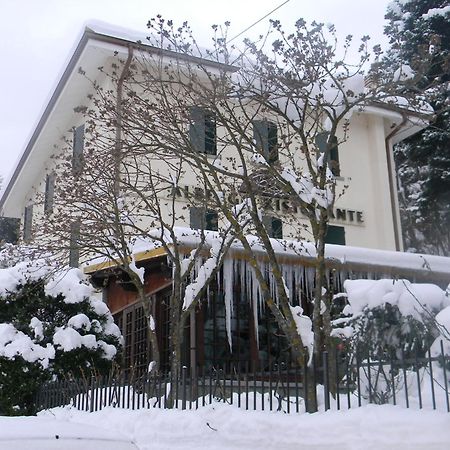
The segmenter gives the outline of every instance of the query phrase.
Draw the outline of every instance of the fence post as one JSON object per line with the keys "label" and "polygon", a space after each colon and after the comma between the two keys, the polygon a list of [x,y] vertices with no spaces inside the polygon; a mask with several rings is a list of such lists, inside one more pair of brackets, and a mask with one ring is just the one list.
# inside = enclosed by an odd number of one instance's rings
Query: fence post
{"label": "fence post", "polygon": [[186,378],[186,370],[187,370],[186,366],[183,366],[182,369],[182,410],[185,410],[186,408],[186,399],[187,393]]}
{"label": "fence post", "polygon": [[444,351],[443,342],[441,339],[440,344],[443,370],[444,378],[444,387],[445,391],[446,399],[447,412],[450,412],[449,396],[448,387],[448,383],[446,367],[446,359]]}
{"label": "fence post", "polygon": [[323,369],[324,389],[324,393],[325,409],[326,411],[330,409],[330,401],[329,380],[329,370],[328,357],[328,353],[329,352],[325,351],[322,353],[323,365]]}
{"label": "fence post", "polygon": [[436,408],[435,390],[434,387],[434,379],[433,372],[432,361],[431,352],[429,348],[428,351],[428,356],[429,362],[430,376],[431,390],[433,407],[434,411]]}

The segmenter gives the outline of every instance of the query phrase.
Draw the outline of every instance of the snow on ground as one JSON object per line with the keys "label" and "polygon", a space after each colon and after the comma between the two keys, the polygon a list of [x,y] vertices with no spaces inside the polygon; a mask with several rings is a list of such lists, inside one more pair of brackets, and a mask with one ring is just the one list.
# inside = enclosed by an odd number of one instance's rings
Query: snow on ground
{"label": "snow on ground", "polygon": [[96,426],[108,432],[110,437],[121,435],[134,441],[140,450],[172,450],[179,449],[238,450],[252,448],[263,450],[275,449],[280,450],[330,450],[358,450],[385,450],[389,449],[404,450],[443,450],[448,448],[450,440],[450,417],[448,413],[425,410],[416,411],[388,405],[382,406],[369,405],[345,411],[331,411],[313,414],[286,414],[278,412],[245,411],[228,405],[217,403],[210,406],[190,411],[154,409],[133,411],[116,408],[109,408],[93,413],[82,412],[68,407],[42,412],[35,418],[0,418],[0,450],[8,450],[2,446],[2,440],[15,429],[19,435],[24,432],[20,425],[26,423],[28,433],[43,421],[53,421],[55,431],[63,423]]}

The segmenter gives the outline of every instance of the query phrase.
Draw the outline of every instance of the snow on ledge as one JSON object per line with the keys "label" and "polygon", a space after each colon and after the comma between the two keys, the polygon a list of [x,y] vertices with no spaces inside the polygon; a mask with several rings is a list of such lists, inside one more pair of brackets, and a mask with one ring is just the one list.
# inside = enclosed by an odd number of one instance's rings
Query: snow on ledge
{"label": "snow on ledge", "polygon": [[[389,268],[426,273],[427,272],[450,276],[450,258],[448,257],[383,250],[372,249],[368,248],[326,244],[325,249],[325,255],[327,259],[343,265],[348,264],[376,267]],[[298,258],[308,260],[316,257],[316,249],[312,242],[300,240],[292,241],[287,240],[271,239],[272,246],[279,257],[286,257],[294,260]],[[175,231],[177,244],[193,249],[201,244],[202,240],[199,230],[193,230],[189,228],[177,227]],[[140,239],[133,251],[135,253],[147,250],[155,250],[158,246],[149,236],[148,240]],[[221,239],[220,232],[204,231],[205,241],[203,245],[208,248]],[[248,241],[254,251],[263,255],[266,251],[259,239],[254,236],[247,236]],[[239,241],[235,241],[231,247],[231,254],[245,251]],[[106,262],[105,258],[96,258],[95,263]],[[86,265],[84,270],[89,270],[90,265]],[[167,237],[167,244],[172,244]]]}

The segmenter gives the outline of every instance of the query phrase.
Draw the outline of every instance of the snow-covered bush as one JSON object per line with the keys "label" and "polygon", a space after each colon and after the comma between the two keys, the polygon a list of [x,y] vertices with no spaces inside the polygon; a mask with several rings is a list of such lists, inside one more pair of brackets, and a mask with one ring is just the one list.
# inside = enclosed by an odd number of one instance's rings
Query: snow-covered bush
{"label": "snow-covered bush", "polygon": [[34,263],[19,263],[12,267],[0,270],[0,414],[28,413],[32,411],[34,396],[39,386],[46,380],[88,375],[92,372],[99,373],[106,373],[111,369],[121,343],[121,335],[106,305],[95,297],[93,289],[84,281],[82,272],[75,268],[52,276],[53,268],[39,261]]}
{"label": "snow-covered bush", "polygon": [[[445,292],[436,285],[411,283],[406,280],[347,280],[344,285],[347,302],[341,318],[334,321],[333,335],[343,340],[347,345],[349,358],[354,361],[357,356],[360,368],[358,373],[362,396],[375,403],[388,403],[395,392],[403,389],[404,379],[390,364],[392,360],[415,360],[416,356],[424,356],[439,333],[437,318],[446,310],[450,310],[450,301]],[[407,367],[404,362],[401,367]],[[450,341],[448,347],[450,351]]]}
{"label": "snow-covered bush", "polygon": [[347,280],[344,284],[348,303],[343,312],[343,317],[334,321],[335,327],[333,335],[344,339],[349,343],[352,350],[365,357],[369,355],[373,358],[393,357],[398,359],[412,357],[423,354],[427,351],[437,334],[435,319],[436,314],[450,304],[450,300],[438,286],[430,284],[415,284],[405,280]]}

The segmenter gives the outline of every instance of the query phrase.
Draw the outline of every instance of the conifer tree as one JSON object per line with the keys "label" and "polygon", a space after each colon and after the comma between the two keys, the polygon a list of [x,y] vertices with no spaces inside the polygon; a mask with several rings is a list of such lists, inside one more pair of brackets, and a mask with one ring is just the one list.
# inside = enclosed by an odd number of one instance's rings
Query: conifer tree
{"label": "conifer tree", "polygon": [[450,255],[450,235],[448,225],[450,218],[450,122],[449,99],[450,7],[446,0],[395,0],[389,5],[386,16],[390,23],[384,29],[390,40],[391,47],[389,58],[399,60],[415,70],[419,67],[425,54],[432,55],[432,60],[420,82],[425,89],[429,84],[438,82],[440,88],[435,89],[432,105],[437,113],[435,118],[427,128],[396,146],[395,155],[399,178],[405,248],[414,251],[446,255]]}

